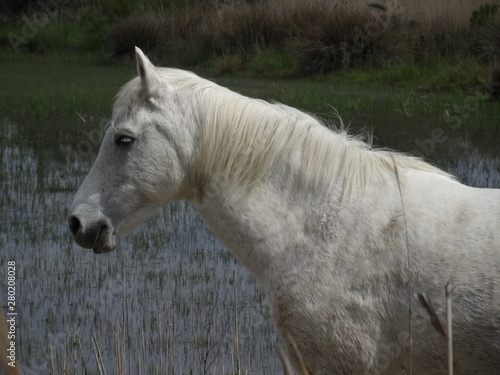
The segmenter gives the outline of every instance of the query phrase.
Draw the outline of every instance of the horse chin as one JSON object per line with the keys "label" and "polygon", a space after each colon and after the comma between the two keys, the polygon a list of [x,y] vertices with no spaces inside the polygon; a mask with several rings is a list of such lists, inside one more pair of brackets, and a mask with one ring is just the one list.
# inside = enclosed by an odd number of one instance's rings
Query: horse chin
{"label": "horse chin", "polygon": [[96,254],[103,254],[108,253],[114,250],[116,248],[102,247],[97,247],[97,246],[92,249],[95,255]]}
{"label": "horse chin", "polygon": [[92,249],[95,254],[99,254],[108,253],[112,251],[116,248],[116,235],[114,230],[108,226],[102,229],[97,238]]}

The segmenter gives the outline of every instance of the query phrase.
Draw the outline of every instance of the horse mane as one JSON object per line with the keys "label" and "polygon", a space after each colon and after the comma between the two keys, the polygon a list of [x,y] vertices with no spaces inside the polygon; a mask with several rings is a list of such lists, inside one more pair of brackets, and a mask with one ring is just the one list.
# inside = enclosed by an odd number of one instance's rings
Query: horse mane
{"label": "horse mane", "polygon": [[[345,191],[351,191],[358,187],[363,189],[381,178],[394,177],[396,164],[399,170],[409,169],[440,174],[452,178],[449,174],[418,158],[384,149],[375,149],[359,137],[350,136],[344,131],[330,129],[323,123],[313,116],[288,106],[245,97],[189,72],[170,68],[156,68],[158,74],[179,97],[182,104],[186,105],[185,112],[192,114],[199,127],[201,144],[196,161],[192,165],[194,172],[193,181],[201,190],[215,175],[219,183],[249,186],[268,174],[278,160],[291,160],[293,170],[283,171],[295,181],[297,176],[301,182],[314,189],[334,181],[343,181]],[[137,102],[132,93],[141,82],[132,80],[119,92],[115,104]]]}

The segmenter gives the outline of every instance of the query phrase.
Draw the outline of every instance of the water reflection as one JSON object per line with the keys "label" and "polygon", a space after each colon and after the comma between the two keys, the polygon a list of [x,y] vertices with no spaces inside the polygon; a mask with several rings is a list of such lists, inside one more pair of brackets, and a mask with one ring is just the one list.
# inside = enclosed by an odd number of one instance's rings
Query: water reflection
{"label": "water reflection", "polygon": [[[210,233],[191,207],[183,202],[170,205],[141,229],[123,239],[118,250],[105,256],[97,256],[76,246],[68,234],[65,217],[73,196],[90,167],[91,161],[83,162],[74,158],[61,158],[73,162],[69,164],[53,163],[54,150],[41,150],[9,142],[15,128],[6,120],[2,128],[5,141],[1,145],[1,204],[0,243],[2,247],[2,267],[6,267],[6,261],[15,260],[17,268],[18,356],[26,374],[46,374],[53,370],[59,373],[70,372],[97,371],[96,353],[101,352],[105,369],[110,373],[135,373],[139,362],[146,373],[234,373],[238,365],[243,369],[276,373],[281,367],[274,347],[276,340],[261,291],[247,271],[237,264]],[[0,301],[6,301],[6,288],[1,288]],[[238,345],[236,345],[236,325],[238,329]]]}
{"label": "water reflection", "polygon": [[450,150],[450,156],[443,164],[445,169],[455,175],[462,182],[470,186],[486,188],[500,188],[500,156],[490,153],[480,152],[477,147],[473,146],[466,138],[456,140]]}

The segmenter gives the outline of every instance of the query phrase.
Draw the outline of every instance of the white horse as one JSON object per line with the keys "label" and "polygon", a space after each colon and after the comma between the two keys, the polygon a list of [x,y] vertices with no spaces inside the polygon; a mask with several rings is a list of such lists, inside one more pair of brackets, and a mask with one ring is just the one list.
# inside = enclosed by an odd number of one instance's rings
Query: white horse
{"label": "white horse", "polygon": [[[445,285],[450,282],[455,288],[453,295],[454,374],[499,374],[500,363],[500,191],[465,187],[442,171],[418,159],[387,151],[375,150],[358,140],[325,128],[316,118],[291,108],[245,97],[185,71],[154,67],[140,49],[136,50],[139,76],[123,86],[116,99],[111,124],[104,137],[97,159],[76,195],[70,211],[69,226],[77,244],[101,254],[116,248],[116,237],[139,225],[162,205],[177,199],[190,200],[233,255],[252,272],[265,291],[273,319],[293,368],[313,374],[402,374],[446,374],[446,339],[436,330],[436,318],[445,320]],[[436,314],[429,314],[431,304]]]}

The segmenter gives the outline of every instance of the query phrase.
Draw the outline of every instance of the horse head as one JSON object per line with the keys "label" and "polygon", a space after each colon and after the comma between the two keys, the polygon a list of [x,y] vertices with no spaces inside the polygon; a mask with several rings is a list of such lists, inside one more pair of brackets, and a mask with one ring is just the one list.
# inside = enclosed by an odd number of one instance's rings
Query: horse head
{"label": "horse head", "polygon": [[110,124],[104,136],[98,155],[92,168],[79,189],[72,204],[68,221],[70,230],[75,240],[81,247],[92,248],[95,253],[109,252],[116,247],[116,237],[136,227],[154,213],[159,207],[172,200],[182,198],[187,184],[187,175],[186,168],[192,158],[193,150],[194,129],[185,112],[182,97],[171,87],[158,68],[154,67],[138,47],[136,51],[138,75],[121,89],[116,99]]}

